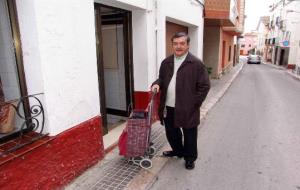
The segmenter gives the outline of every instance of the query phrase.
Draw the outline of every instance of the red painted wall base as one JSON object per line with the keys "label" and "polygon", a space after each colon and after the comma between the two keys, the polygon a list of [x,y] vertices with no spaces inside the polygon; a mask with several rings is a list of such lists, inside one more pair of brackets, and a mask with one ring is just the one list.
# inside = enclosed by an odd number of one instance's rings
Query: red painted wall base
{"label": "red painted wall base", "polygon": [[0,171],[0,189],[18,190],[20,189],[24,190],[28,189],[59,189],[68,183],[88,168],[95,164],[104,157],[104,151],[102,135],[102,126],[101,117],[98,116],[76,126],[58,135],[50,142],[32,151],[1,166]]}
{"label": "red painted wall base", "polygon": [[296,65],[294,64],[288,64],[287,67],[287,69],[292,69],[293,71],[296,67]]}
{"label": "red painted wall base", "polygon": [[[82,123],[56,136],[49,142],[29,152],[24,155],[2,165],[0,169],[0,189],[6,190],[49,189],[60,189],[71,181],[80,174],[103,158],[105,153],[103,143],[102,124],[101,117],[99,116]],[[149,102],[151,93],[147,92],[136,91],[134,94],[135,98],[135,109],[146,109]],[[157,119],[157,109],[159,96],[156,96],[154,106],[154,114]]]}

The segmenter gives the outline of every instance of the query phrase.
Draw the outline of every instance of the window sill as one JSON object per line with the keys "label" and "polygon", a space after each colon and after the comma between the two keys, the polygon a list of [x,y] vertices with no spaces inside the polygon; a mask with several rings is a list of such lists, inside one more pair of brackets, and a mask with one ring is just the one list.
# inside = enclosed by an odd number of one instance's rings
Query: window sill
{"label": "window sill", "polygon": [[[41,136],[39,137],[40,134],[35,132],[30,132],[28,133],[21,136],[23,137],[14,139],[0,145],[0,166],[19,157],[21,157],[25,154],[30,152],[45,144],[54,139],[54,137],[51,137],[47,135]],[[28,144],[24,146],[13,151],[9,151],[15,147],[19,144],[25,144],[23,143],[28,143]],[[33,141],[34,138],[38,138],[37,140]]]}

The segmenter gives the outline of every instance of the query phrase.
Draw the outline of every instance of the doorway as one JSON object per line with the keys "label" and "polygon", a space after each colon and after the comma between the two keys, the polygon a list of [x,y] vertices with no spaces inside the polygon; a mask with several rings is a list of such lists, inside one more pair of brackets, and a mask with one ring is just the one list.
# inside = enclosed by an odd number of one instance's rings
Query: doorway
{"label": "doorway", "polygon": [[284,59],[285,51],[286,50],[282,49],[281,48],[280,53],[279,65],[284,65]]}
{"label": "doorway", "polygon": [[277,46],[275,49],[274,62],[274,64],[279,65],[277,63],[277,59],[279,48]]}
{"label": "doorway", "polygon": [[226,41],[223,40],[222,45],[222,64],[221,62],[222,72],[225,67],[225,60],[226,46]]}
{"label": "doorway", "polygon": [[236,51],[237,53],[237,47],[238,46],[234,45],[234,49],[233,52],[234,50],[233,61],[233,66],[235,66],[237,62]]}
{"label": "doorway", "polygon": [[133,101],[133,80],[132,55],[131,34],[132,36],[131,27],[131,12],[124,10],[99,4],[95,4],[96,39],[97,51],[97,58],[98,74],[100,95],[101,113],[103,122],[102,124],[104,128],[104,134],[106,134],[115,127],[125,122],[129,115],[129,111],[128,109]]}

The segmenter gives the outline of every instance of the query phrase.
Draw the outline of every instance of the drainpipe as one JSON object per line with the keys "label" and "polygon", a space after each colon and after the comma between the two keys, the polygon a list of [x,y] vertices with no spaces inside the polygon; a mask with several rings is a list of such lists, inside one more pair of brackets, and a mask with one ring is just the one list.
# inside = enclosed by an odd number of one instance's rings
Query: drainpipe
{"label": "drainpipe", "polygon": [[[157,0],[147,0],[147,12],[153,12],[154,10],[154,19],[155,19],[154,24],[155,26],[154,25],[155,35],[155,77],[158,78],[158,60],[159,62],[158,57],[158,4]],[[153,3],[154,3],[151,7],[149,3]]]}
{"label": "drainpipe", "polygon": [[204,4],[205,0],[203,0],[203,4],[202,1],[198,0],[194,0],[197,2],[201,5],[202,5],[203,9],[205,8]]}
{"label": "drainpipe", "polygon": [[158,12],[157,8],[158,10],[157,0],[154,1],[155,17],[155,56],[156,64],[155,68],[156,78],[158,78]]}

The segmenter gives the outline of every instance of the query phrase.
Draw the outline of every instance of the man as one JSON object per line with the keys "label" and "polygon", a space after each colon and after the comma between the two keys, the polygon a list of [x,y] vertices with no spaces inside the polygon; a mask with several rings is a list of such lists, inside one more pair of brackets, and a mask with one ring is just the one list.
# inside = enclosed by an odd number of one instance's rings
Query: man
{"label": "man", "polygon": [[[207,71],[203,63],[189,52],[189,46],[190,38],[185,32],[179,32],[174,34],[171,40],[174,54],[166,58],[161,64],[159,74],[159,78],[152,84],[151,91],[161,91],[160,103],[158,112],[161,123],[165,126],[167,139],[172,149],[172,150],[163,152],[163,156],[168,157],[176,156],[180,158],[184,156],[186,169],[193,169],[198,155],[197,150],[197,127],[200,122],[200,107],[207,95],[210,88],[210,83]],[[184,139],[184,144],[182,141],[182,132]]]}

